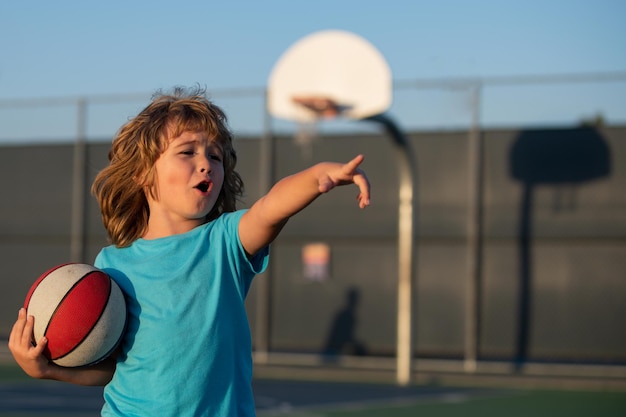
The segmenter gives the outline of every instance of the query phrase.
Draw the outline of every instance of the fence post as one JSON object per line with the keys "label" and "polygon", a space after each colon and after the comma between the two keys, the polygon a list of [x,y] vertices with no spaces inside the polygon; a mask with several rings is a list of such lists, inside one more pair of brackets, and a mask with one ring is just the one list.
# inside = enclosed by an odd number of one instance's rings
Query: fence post
{"label": "fence post", "polygon": [[467,230],[467,270],[465,314],[465,343],[464,366],[465,371],[471,373],[476,372],[480,329],[480,287],[482,263],[482,203],[483,181],[482,168],[483,164],[482,151],[482,140],[480,132],[480,101],[482,85],[480,81],[476,81],[475,85],[471,87],[472,101],[472,121],[468,139],[468,207]]}
{"label": "fence post", "polygon": [[73,262],[84,262],[85,230],[85,216],[86,152],[86,134],[87,102],[85,98],[80,98],[77,102],[77,133],[76,140],[74,144],[72,186],[71,226],[70,235],[70,260]]}

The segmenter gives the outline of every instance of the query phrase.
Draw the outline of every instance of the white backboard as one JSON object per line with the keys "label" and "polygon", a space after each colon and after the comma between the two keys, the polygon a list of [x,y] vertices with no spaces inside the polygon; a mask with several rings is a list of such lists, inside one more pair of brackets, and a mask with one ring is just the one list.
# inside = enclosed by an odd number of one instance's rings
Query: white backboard
{"label": "white backboard", "polygon": [[294,97],[321,97],[331,99],[341,107],[341,116],[353,119],[359,119],[383,113],[390,107],[392,100],[392,78],[390,69],[383,55],[365,39],[352,33],[339,30],[326,30],[309,35],[296,42],[279,58],[270,75],[268,83],[268,108],[273,117],[302,122],[313,120],[318,116],[306,108],[293,102]]}

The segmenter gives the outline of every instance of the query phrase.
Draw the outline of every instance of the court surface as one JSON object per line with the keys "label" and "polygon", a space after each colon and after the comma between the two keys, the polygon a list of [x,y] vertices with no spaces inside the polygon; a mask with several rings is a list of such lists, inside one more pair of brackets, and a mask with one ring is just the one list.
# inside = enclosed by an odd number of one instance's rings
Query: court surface
{"label": "court surface", "polygon": [[[372,406],[406,404],[421,400],[438,401],[459,401],[473,396],[500,395],[493,392],[467,388],[414,387],[402,388],[392,385],[271,380],[254,380],[255,399],[259,415],[301,415],[310,415],[324,415],[314,413],[314,410],[324,410],[337,409],[352,410]],[[50,381],[0,382],[0,416],[55,416],[59,415],[76,416],[98,415],[102,402],[102,387],[84,387]]]}
{"label": "court surface", "polygon": [[[605,417],[626,416],[626,392],[590,392],[552,391],[432,386],[413,386],[404,388],[386,384],[301,381],[262,379],[254,381],[254,386],[258,416],[333,417],[436,416],[479,416],[484,417],[505,415],[513,417],[526,415],[541,416],[566,416],[571,417],[600,415]],[[102,401],[102,387],[82,387],[50,381],[32,381],[19,378],[15,380],[0,380],[0,417],[58,417],[62,416],[73,417],[98,416]]]}

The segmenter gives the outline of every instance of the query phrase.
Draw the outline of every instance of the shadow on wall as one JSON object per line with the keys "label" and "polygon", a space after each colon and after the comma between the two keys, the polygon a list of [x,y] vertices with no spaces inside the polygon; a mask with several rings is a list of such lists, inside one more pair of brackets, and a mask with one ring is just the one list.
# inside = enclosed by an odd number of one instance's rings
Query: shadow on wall
{"label": "shadow on wall", "polygon": [[360,293],[359,289],[355,287],[351,287],[346,293],[346,298],[345,303],[335,315],[333,319],[323,351],[324,356],[330,360],[339,355],[349,355],[362,356],[368,353],[363,343],[356,338],[357,314],[360,301]]}
{"label": "shadow on wall", "polygon": [[530,342],[529,337],[532,321],[531,315],[533,290],[531,240],[533,236],[533,198],[535,190],[539,186],[549,185],[562,187],[566,192],[556,193],[555,209],[574,208],[574,195],[575,187],[585,182],[609,176],[611,172],[610,150],[604,138],[593,127],[576,129],[542,130],[523,131],[513,144],[510,155],[511,176],[523,184],[518,232],[519,258],[519,296],[515,359],[518,367],[527,360]]}

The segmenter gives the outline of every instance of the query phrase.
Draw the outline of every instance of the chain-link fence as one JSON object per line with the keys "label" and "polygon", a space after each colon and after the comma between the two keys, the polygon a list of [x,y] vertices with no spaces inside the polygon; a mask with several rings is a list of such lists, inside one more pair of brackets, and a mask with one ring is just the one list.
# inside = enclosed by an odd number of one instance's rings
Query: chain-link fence
{"label": "chain-link fence", "polygon": [[[623,273],[624,221],[622,125],[626,125],[626,73],[557,76],[509,77],[460,80],[408,80],[395,82],[395,101],[389,113],[408,134],[417,151],[419,188],[415,258],[419,260],[416,332],[418,355],[432,358],[498,359],[504,361],[623,360],[624,339],[618,329],[624,303],[624,286],[616,279]],[[319,305],[341,307],[344,295],[358,294],[367,328],[362,335],[372,357],[393,356],[395,321],[397,202],[398,179],[393,168],[397,164],[374,124],[349,121],[323,122],[316,128],[327,137],[307,152],[289,138],[299,127],[293,123],[270,119],[266,114],[264,89],[214,90],[211,97],[227,112],[242,151],[241,165],[251,200],[268,188],[261,173],[263,142],[245,139],[267,138],[269,132],[282,134],[273,168],[277,177],[290,174],[315,158],[345,158],[357,147],[365,147],[375,155],[372,179],[378,203],[360,221],[339,196],[319,203],[317,211],[299,216],[275,245],[277,263],[271,288],[257,282],[249,301],[257,349],[285,362],[294,360],[284,352],[316,353],[333,313]],[[89,178],[105,163],[108,144],[118,127],[147,104],[150,93],[138,94],[0,101],[0,135],[1,181],[8,197],[2,202],[0,240],[5,266],[0,334],[7,334],[13,304],[39,270],[62,259],[91,260],[104,241],[96,208],[88,193]],[[331,275],[343,277],[317,284],[301,279],[301,257],[308,245],[322,241],[332,253]],[[299,357],[303,364],[318,363],[319,356]],[[595,308],[593,313],[578,310],[582,304]],[[356,262],[367,266],[354,273]],[[561,334],[551,333],[559,325]],[[27,281],[9,282],[15,277]],[[587,281],[590,270],[596,275]]]}
{"label": "chain-link fence", "polygon": [[[457,79],[432,79],[396,80],[394,84],[394,101],[388,113],[407,131],[465,130],[474,125],[486,127],[518,127],[575,126],[580,124],[601,123],[612,125],[626,124],[626,72],[496,77]],[[19,144],[38,142],[70,142],[79,138],[91,141],[105,141],[110,139],[121,125],[140,111],[148,103],[152,92],[131,94],[91,95],[71,97],[0,99],[0,143]],[[238,136],[259,137],[269,129],[287,133],[295,131],[297,126],[290,122],[268,119],[265,102],[265,87],[230,89],[208,89],[211,96],[227,113],[232,128]],[[323,132],[356,132],[372,128],[367,125],[338,120],[317,127]]]}

